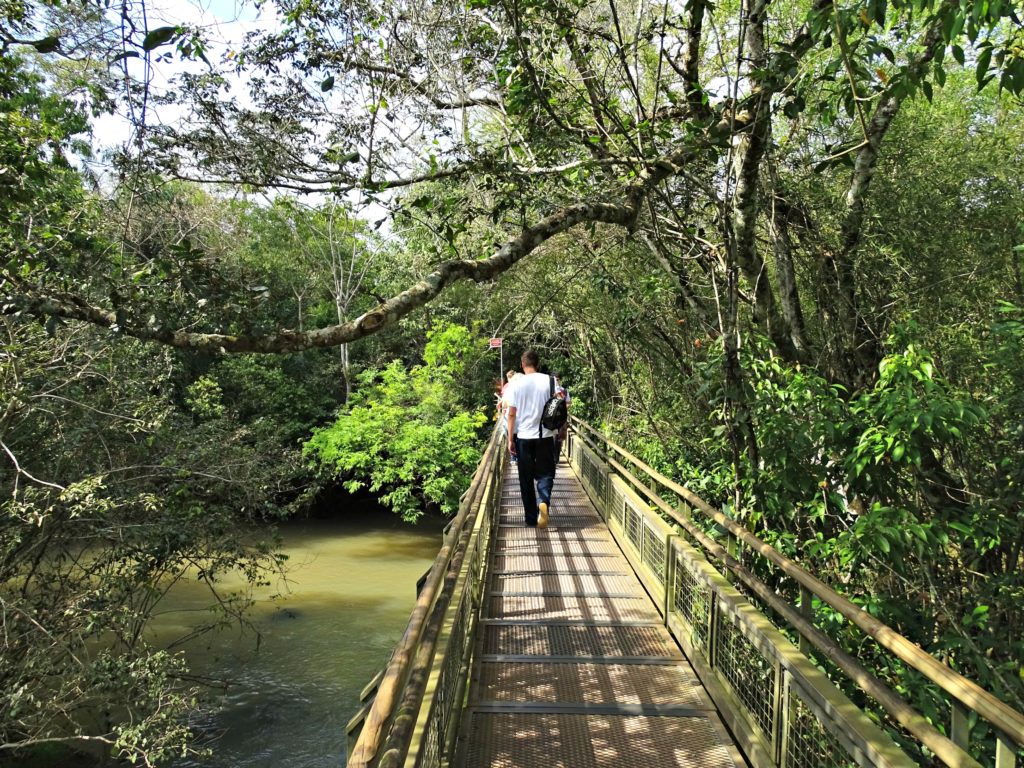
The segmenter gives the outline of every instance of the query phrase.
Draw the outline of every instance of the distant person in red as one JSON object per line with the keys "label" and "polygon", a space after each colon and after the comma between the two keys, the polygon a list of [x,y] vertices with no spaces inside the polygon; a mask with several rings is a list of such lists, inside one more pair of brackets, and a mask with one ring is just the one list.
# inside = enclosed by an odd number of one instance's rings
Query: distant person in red
{"label": "distant person in red", "polygon": [[[546,528],[548,524],[550,500],[556,466],[555,441],[556,433],[542,427],[541,420],[544,405],[551,395],[553,377],[538,372],[539,358],[534,350],[526,350],[521,359],[523,374],[516,377],[506,389],[505,398],[508,403],[508,421],[509,451],[518,458],[518,471],[526,526]],[[561,387],[554,383],[555,394],[563,393]]]}

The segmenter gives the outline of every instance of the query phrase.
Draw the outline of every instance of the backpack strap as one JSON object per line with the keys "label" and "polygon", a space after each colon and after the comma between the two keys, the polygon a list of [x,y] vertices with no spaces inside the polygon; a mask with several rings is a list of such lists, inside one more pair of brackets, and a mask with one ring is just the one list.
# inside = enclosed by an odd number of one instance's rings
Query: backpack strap
{"label": "backpack strap", "polygon": [[[542,409],[541,420],[538,425],[539,439],[543,439],[543,418],[545,414],[547,403],[547,401]],[[554,376],[549,374],[549,398],[554,397],[555,387]]]}

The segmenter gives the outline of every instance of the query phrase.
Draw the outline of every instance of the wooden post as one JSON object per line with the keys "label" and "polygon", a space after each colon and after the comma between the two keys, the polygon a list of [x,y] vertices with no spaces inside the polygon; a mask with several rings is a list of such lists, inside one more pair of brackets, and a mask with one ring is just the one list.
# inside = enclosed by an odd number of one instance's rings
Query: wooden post
{"label": "wooden post", "polygon": [[997,731],[996,761],[995,768],[1015,768],[1017,763],[1016,758],[1017,745],[1015,741],[1001,731]]}
{"label": "wooden post", "polygon": [[[810,590],[801,584],[800,589],[800,612],[806,621],[812,625],[814,624],[813,596]],[[806,655],[810,654],[812,646],[809,640],[801,634],[799,640],[799,645],[800,651]]]}
{"label": "wooden post", "polygon": [[[730,556],[738,562],[742,562],[740,555],[740,545],[736,536],[728,530],[726,540],[726,550]],[[724,575],[730,583],[735,583],[735,576],[732,572],[727,570]]]}
{"label": "wooden post", "polygon": [[968,750],[970,741],[969,710],[957,700],[952,700],[951,705],[952,713],[951,718],[950,739],[956,744],[964,750]]}

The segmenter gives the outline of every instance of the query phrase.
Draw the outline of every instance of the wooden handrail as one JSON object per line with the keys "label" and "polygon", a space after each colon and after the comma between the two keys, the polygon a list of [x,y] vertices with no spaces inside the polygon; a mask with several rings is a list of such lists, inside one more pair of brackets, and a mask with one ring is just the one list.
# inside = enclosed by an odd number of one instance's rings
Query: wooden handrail
{"label": "wooden handrail", "polygon": [[464,547],[458,547],[468,523],[472,520],[478,497],[484,486],[487,475],[485,470],[493,459],[498,438],[496,429],[492,434],[482,459],[475,472],[469,488],[463,495],[458,513],[451,523],[442,545],[417,600],[408,625],[388,664],[358,740],[348,760],[349,768],[370,768],[385,739],[385,730],[399,707],[399,695],[404,693],[403,705],[408,697],[407,685],[413,673],[422,663],[422,641],[429,617],[432,625],[440,601],[447,607],[441,587],[451,570],[453,560],[460,551],[464,553]]}
{"label": "wooden handrail", "polygon": [[[638,479],[624,466],[609,456],[607,463],[615,469],[641,493],[678,524],[702,547],[719,561],[767,605],[781,616],[819,651],[884,708],[890,716],[929,749],[950,768],[982,768],[981,764],[953,741],[941,733],[924,717],[862,665],[858,660],[846,652],[831,638],[819,630],[794,607],[783,599],[725,549]],[[592,449],[597,449],[592,441],[583,435],[578,435]]]}
{"label": "wooden handrail", "polygon": [[[460,527],[459,539],[453,556],[449,562],[442,587],[421,638],[394,722],[384,745],[384,751],[378,764],[379,768],[397,768],[404,765],[427,687],[431,668],[437,649],[437,644],[463,564],[474,525],[480,510],[481,496],[486,489],[487,476],[484,472],[475,479],[466,498],[471,510],[465,524]],[[490,469],[499,448],[496,429],[478,467],[478,472],[484,468]]]}
{"label": "wooden handrail", "polygon": [[939,686],[955,699],[975,712],[1017,744],[1024,747],[1024,716],[972,681],[954,671],[884,623],[876,619],[734,521],[713,507],[688,489],[668,478],[613,442],[589,424],[571,415],[572,424],[594,435],[612,449],[715,522],[829,605],[905,663]]}

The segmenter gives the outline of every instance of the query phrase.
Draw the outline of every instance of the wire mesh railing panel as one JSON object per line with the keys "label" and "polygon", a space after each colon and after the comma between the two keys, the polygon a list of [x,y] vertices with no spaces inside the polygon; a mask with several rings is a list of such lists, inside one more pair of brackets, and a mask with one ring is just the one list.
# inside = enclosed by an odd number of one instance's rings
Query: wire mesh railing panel
{"label": "wire mesh railing panel", "polygon": [[783,765],[787,768],[856,768],[858,763],[850,757],[844,745],[839,738],[827,730],[813,710],[803,700],[792,686],[789,691],[788,704],[787,733],[785,739],[785,751]]}
{"label": "wire mesh railing panel", "polygon": [[715,665],[765,735],[770,739],[773,733],[776,713],[776,685],[775,664],[764,657],[757,647],[746,638],[738,627],[724,613],[719,613],[717,618],[715,652]]}
{"label": "wire mesh railing panel", "polygon": [[619,488],[613,483],[610,494],[608,518],[616,523],[620,528],[624,526],[625,500]]}
{"label": "wire mesh railing panel", "polygon": [[675,584],[673,606],[682,617],[691,630],[691,643],[707,657],[710,650],[709,644],[711,611],[711,591],[704,583],[696,579],[687,567],[683,558],[677,552],[675,563]]}
{"label": "wire mesh railing panel", "polygon": [[[430,711],[416,761],[417,768],[440,768],[447,760],[449,737],[453,725],[461,715],[461,686],[467,642],[474,617],[473,584],[468,582],[463,592],[450,631],[435,688],[433,698],[429,703]],[[474,582],[478,580],[472,568],[469,577]]]}
{"label": "wire mesh railing panel", "polygon": [[635,547],[636,551],[642,555],[643,537],[643,523],[641,513],[632,506],[628,501],[625,508],[625,523],[624,527],[627,537],[631,544]]}
{"label": "wire mesh railing panel", "polygon": [[588,449],[581,447],[580,465],[583,482],[592,493],[596,492],[595,485],[595,468],[593,458],[591,453]]}
{"label": "wire mesh railing panel", "polygon": [[442,739],[439,729],[439,719],[433,716],[428,723],[427,730],[422,741],[422,745],[417,763],[417,768],[440,768],[441,764]]}
{"label": "wire mesh railing panel", "polygon": [[604,514],[605,499],[607,499],[608,485],[607,470],[592,451],[584,447],[582,456],[583,460],[581,463],[585,484],[589,486],[592,495],[599,501],[596,505],[599,511]]}
{"label": "wire mesh railing panel", "polygon": [[480,579],[479,563],[480,551],[480,539],[478,535],[475,540],[467,573],[467,580],[454,614],[435,687],[429,716],[417,763],[417,768],[440,768],[443,759],[447,758],[447,747],[452,727],[460,716],[462,687],[469,639],[475,626],[475,609]]}
{"label": "wire mesh railing panel", "polygon": [[643,527],[643,543],[642,556],[644,562],[656,576],[659,583],[664,585],[666,577],[666,564],[667,542],[664,536],[645,523]]}
{"label": "wire mesh railing panel", "polygon": [[[437,633],[431,640],[433,650],[429,666],[419,666],[424,688],[417,714],[412,719],[396,717],[393,732],[400,726],[409,728],[408,752],[397,758],[398,750],[393,748],[375,763],[393,768],[404,760],[404,765],[419,768],[441,768],[449,764],[458,726],[461,720],[483,589],[487,573],[486,557],[502,503],[503,452],[495,450],[496,441],[491,443],[479,470],[486,474],[474,477],[473,495],[462,502],[470,504],[471,517],[461,530],[465,533],[452,544],[452,552],[462,553],[461,560],[449,560],[449,568],[456,568],[453,581],[446,577],[431,609],[435,612],[430,631]],[[442,613],[438,607],[446,597],[448,601]]]}
{"label": "wire mesh railing panel", "polygon": [[490,540],[491,524],[485,524],[482,529],[473,552],[470,567],[471,581],[469,590],[472,602],[478,605],[481,599],[484,582],[484,576],[486,565],[485,559]]}

